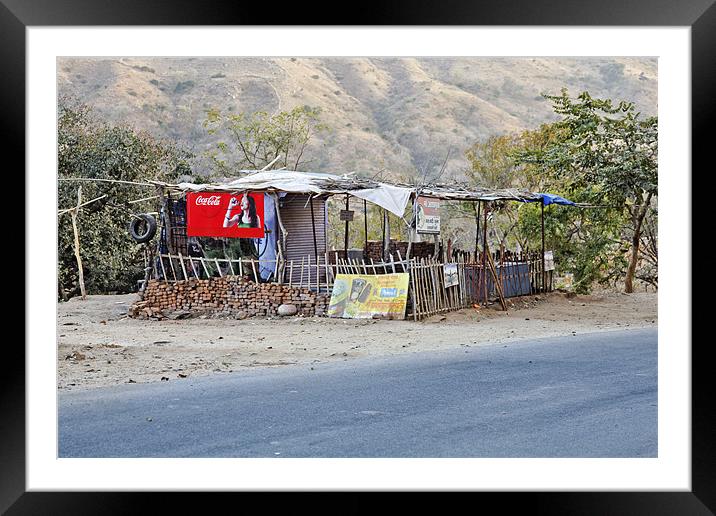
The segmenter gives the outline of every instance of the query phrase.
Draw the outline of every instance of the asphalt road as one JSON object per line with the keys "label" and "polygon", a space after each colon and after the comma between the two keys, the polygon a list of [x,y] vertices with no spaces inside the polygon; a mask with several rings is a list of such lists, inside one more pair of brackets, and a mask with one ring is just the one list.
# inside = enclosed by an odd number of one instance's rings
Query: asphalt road
{"label": "asphalt road", "polygon": [[476,347],[463,346],[456,350],[352,360],[336,363],[254,369],[208,377],[147,384],[135,384],[59,394],[59,457],[657,457],[657,329],[638,329],[542,339]]}

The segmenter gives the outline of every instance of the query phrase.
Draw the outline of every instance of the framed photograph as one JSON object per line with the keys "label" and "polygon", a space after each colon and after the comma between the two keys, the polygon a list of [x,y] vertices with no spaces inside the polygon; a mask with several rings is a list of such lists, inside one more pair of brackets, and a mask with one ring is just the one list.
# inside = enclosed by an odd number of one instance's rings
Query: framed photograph
{"label": "framed photograph", "polygon": [[[418,4],[403,2],[357,8],[350,27],[332,20],[316,22],[307,6],[282,9],[228,3],[224,5],[177,1],[170,8],[157,2],[124,2],[101,4],[88,0],[34,1],[0,0],[0,45],[6,85],[2,93],[5,148],[17,153],[24,147],[26,197],[26,348],[6,345],[6,362],[0,466],[0,510],[8,514],[126,512],[140,504],[161,502],[163,509],[182,508],[181,496],[140,492],[353,491],[416,491],[469,492],[497,500],[505,507],[546,514],[705,514],[716,511],[713,409],[705,347],[692,345],[690,252],[692,164],[705,156],[713,106],[716,16],[713,0],[684,0],[656,6],[643,0],[625,6],[615,0],[590,5],[563,0],[544,2]],[[399,59],[409,57],[529,58],[636,57],[658,62],[659,180],[664,197],[658,229],[663,274],[659,286],[658,363],[658,452],[642,458],[389,458],[277,458],[225,459],[167,457],[140,454],[135,458],[68,458],[59,453],[57,375],[57,249],[47,249],[48,229],[37,200],[52,199],[50,211],[57,211],[57,165],[58,73],[70,74],[78,82],[91,79],[74,70],[57,70],[65,58],[139,58],[354,58],[364,56]],[[264,214],[263,195],[251,193],[260,201],[217,195],[216,202],[193,195],[195,236],[239,231],[263,233],[263,217],[252,224],[252,213]],[[427,234],[447,228],[436,207],[426,204],[417,225]],[[131,86],[115,86],[134,99],[137,113],[150,108]],[[172,84],[173,91],[193,88],[192,77]],[[507,121],[517,116],[504,106],[492,114]],[[457,284],[457,271],[445,269],[445,284]],[[326,89],[321,94],[350,102],[343,93]],[[124,62],[141,74],[141,62]],[[149,79],[142,84],[148,88],[164,86]],[[375,78],[374,88],[390,87]],[[100,80],[93,95],[104,94]],[[215,70],[212,84],[222,80]]]}

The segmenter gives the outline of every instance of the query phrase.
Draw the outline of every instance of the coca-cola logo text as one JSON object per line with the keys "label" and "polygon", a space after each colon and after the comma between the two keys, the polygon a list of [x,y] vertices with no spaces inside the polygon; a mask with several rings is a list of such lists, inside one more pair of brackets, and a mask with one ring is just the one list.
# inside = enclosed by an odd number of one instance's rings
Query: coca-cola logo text
{"label": "coca-cola logo text", "polygon": [[195,202],[196,205],[214,206],[218,206],[220,203],[220,196],[214,195],[207,197],[203,197],[200,195],[196,197]]}

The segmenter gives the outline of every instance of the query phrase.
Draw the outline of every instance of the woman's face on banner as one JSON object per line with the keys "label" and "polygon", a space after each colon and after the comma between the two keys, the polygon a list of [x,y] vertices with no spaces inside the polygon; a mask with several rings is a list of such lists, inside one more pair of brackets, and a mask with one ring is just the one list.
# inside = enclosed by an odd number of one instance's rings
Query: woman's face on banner
{"label": "woman's face on banner", "polygon": [[249,201],[247,196],[245,195],[241,197],[241,202],[240,206],[243,211],[244,209],[244,211],[249,209]]}

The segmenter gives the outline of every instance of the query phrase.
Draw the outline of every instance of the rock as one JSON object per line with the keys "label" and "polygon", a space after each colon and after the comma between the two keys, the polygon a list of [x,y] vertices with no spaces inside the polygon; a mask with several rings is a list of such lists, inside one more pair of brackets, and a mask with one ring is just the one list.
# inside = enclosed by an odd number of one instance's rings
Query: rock
{"label": "rock", "polygon": [[242,320],[247,318],[249,314],[245,311],[239,311],[236,316],[237,319]]}
{"label": "rock", "polygon": [[187,310],[179,310],[171,312],[168,316],[168,318],[172,320],[183,319],[191,317],[191,312]]}
{"label": "rock", "polygon": [[283,316],[289,316],[296,315],[299,309],[295,306],[297,305],[289,304],[283,304],[278,307],[278,315]]}
{"label": "rock", "polygon": [[70,355],[67,355],[65,359],[67,360],[69,359],[77,361],[83,360],[87,359],[85,355],[77,351],[73,351]]}

